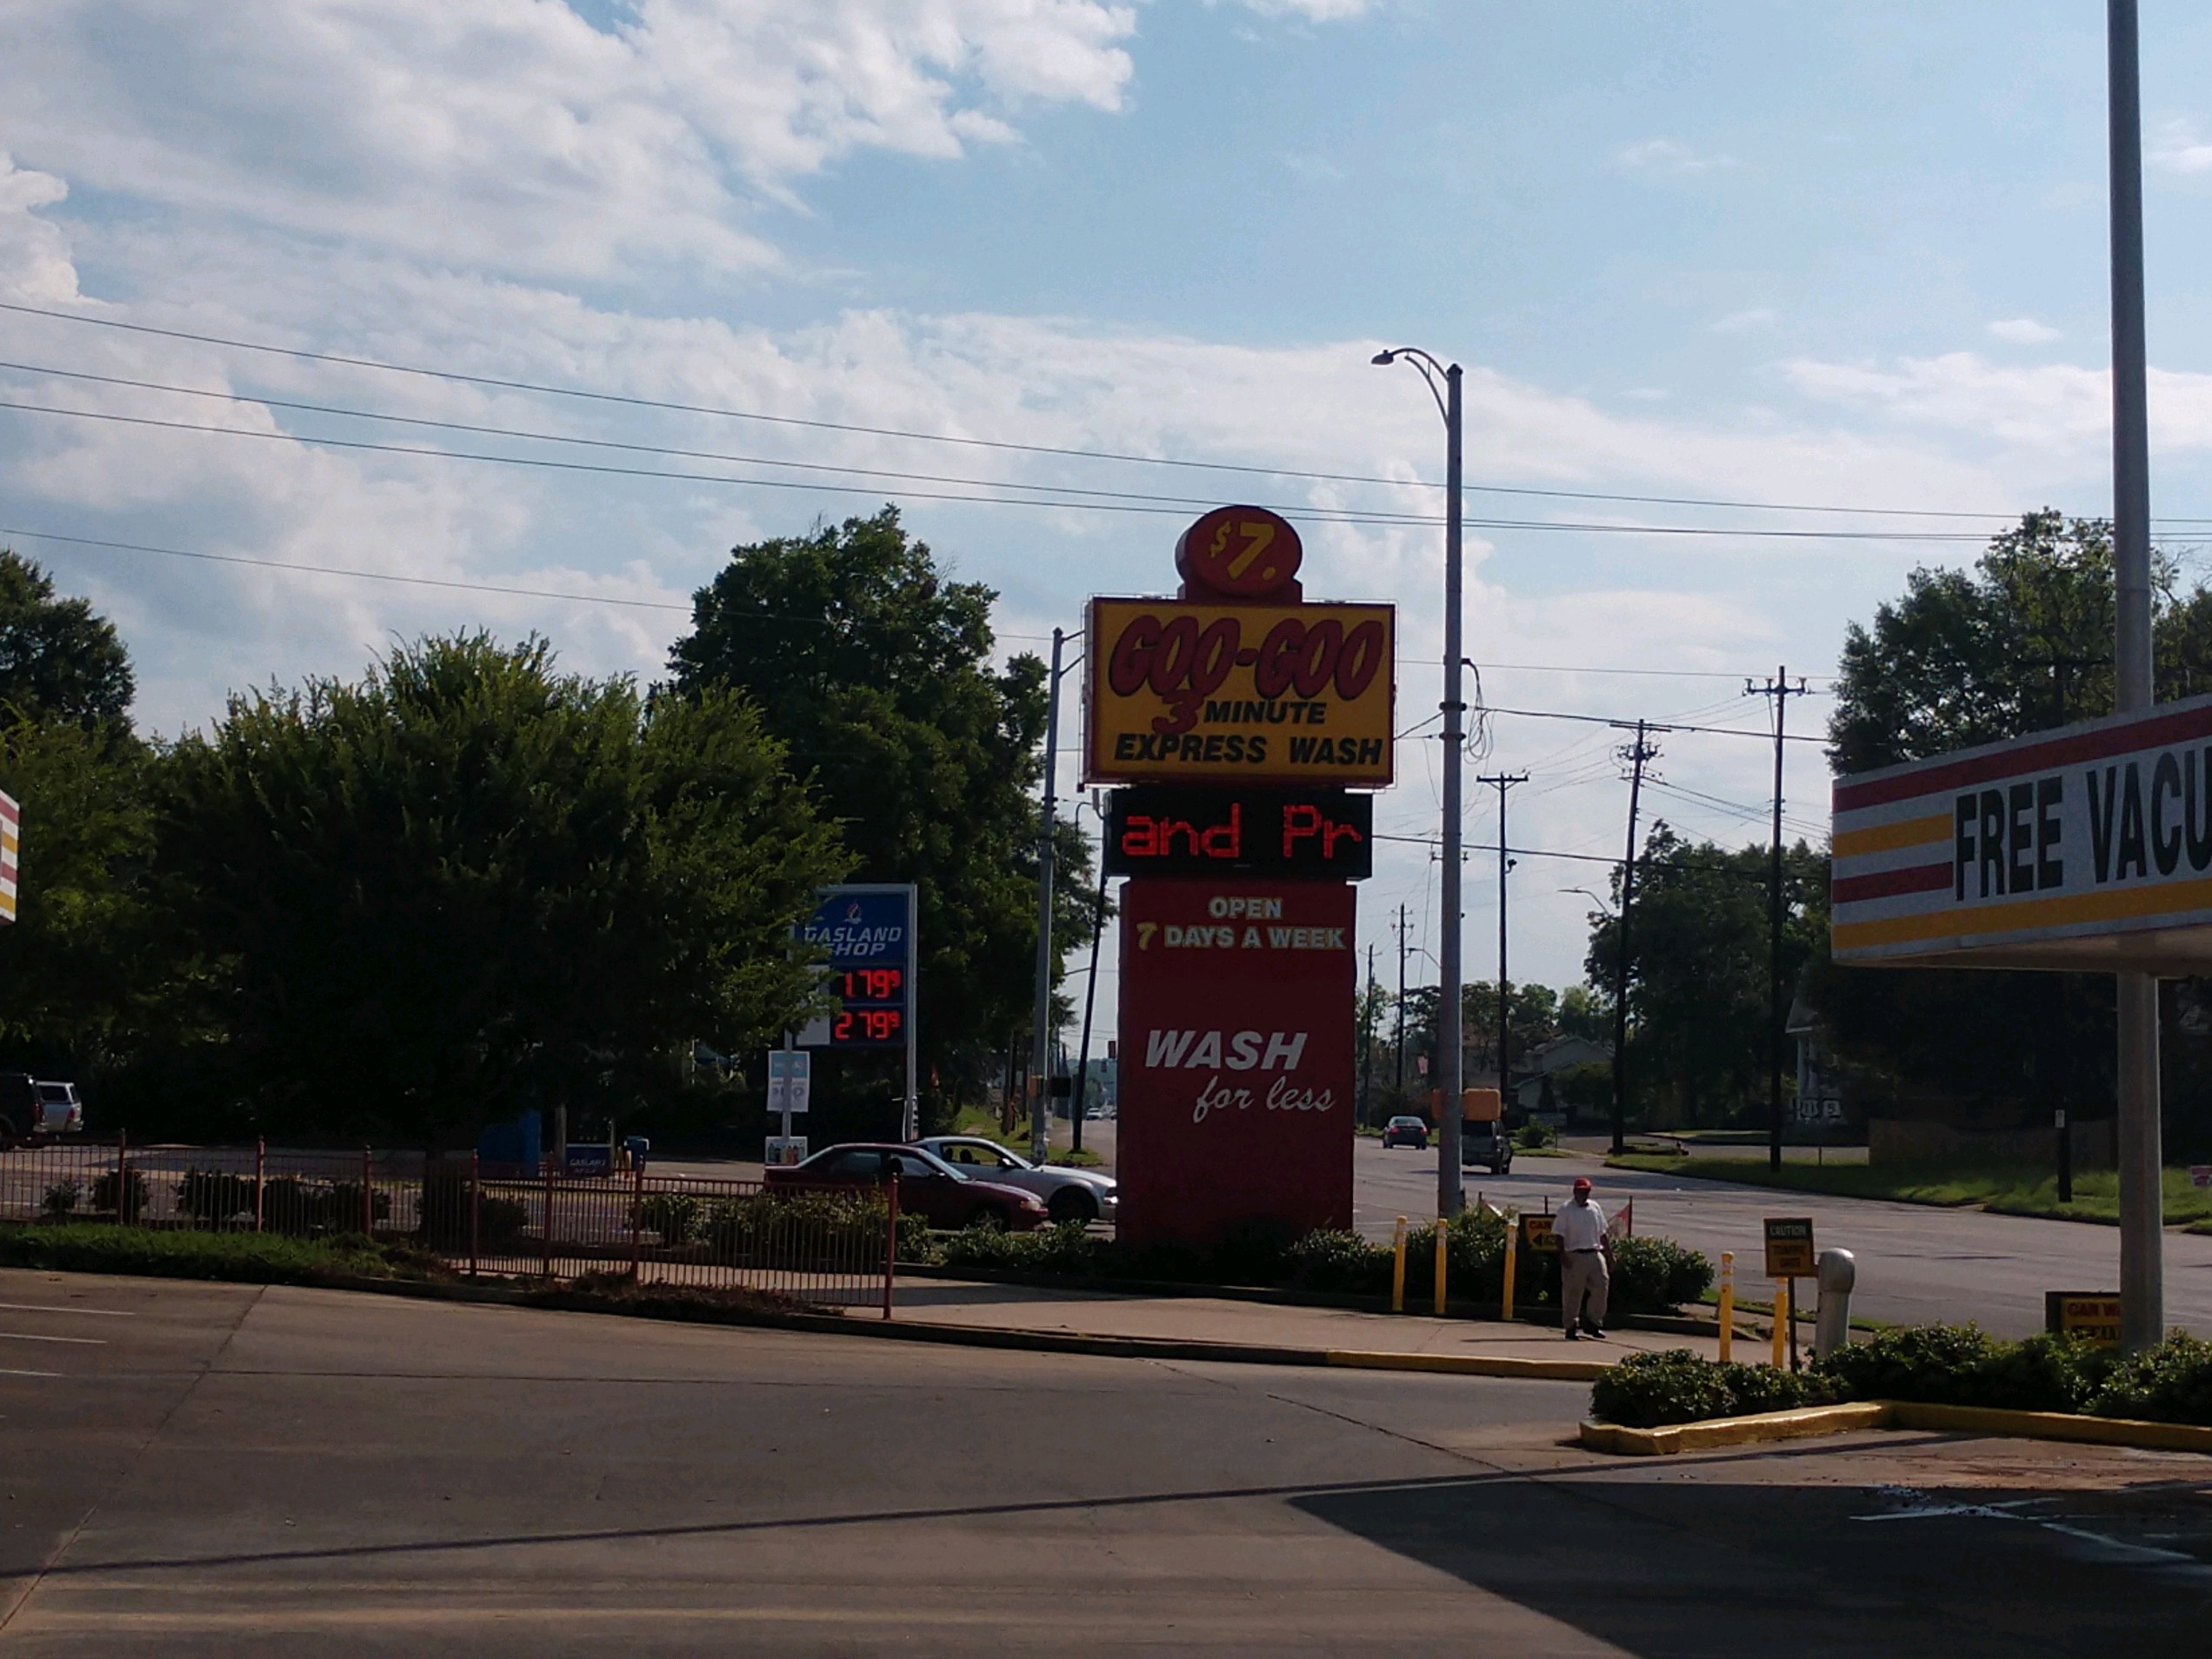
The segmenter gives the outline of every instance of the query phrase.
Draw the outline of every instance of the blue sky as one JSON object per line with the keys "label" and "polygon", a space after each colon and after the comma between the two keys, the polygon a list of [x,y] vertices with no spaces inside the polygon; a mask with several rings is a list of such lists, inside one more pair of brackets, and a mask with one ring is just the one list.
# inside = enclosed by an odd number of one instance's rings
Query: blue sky
{"label": "blue sky", "polygon": [[[2106,504],[2103,8],[2095,3],[1442,3],[1438,0],[784,0],[257,1],[212,11],[153,0],[44,0],[0,10],[0,299],[83,316],[807,419],[1405,481],[1396,487],[1077,462],[496,392],[0,312],[1,400],[290,434],[556,452],[272,407],[269,399],[833,465],[1275,503],[1308,522],[1309,590],[1405,606],[1404,725],[1436,698],[1436,530],[1328,521],[1329,509],[1436,510],[1441,433],[1411,374],[1367,365],[1377,344],[1419,343],[1467,364],[1474,483],[1766,503],[1760,510],[1476,494],[1475,516],[1613,529],[1479,528],[1470,538],[1469,642],[1495,705],[1758,727],[1743,675],[1831,672],[1839,639],[1922,562],[1965,562],[2005,514]],[[390,638],[462,625],[547,633],[574,667],[652,676],[723,549],[901,496],[891,480],[858,477],[859,493],[577,475],[0,410],[0,525],[83,538],[590,596],[588,603],[310,576],[14,538],[118,618],[142,666],[143,723],[166,732],[209,719],[230,687],[356,670]],[[2212,13],[2154,0],[2142,9],[2156,513],[2212,520]],[[939,503],[907,495],[908,520],[965,573],[1001,587],[1009,646],[1076,622],[1086,593],[1165,586],[1177,516]],[[1516,843],[1598,859],[1617,852],[1625,796],[1605,726],[1498,715],[1482,762],[1536,775],[1513,799]],[[1669,741],[1652,805],[1691,836],[1754,838],[1769,786],[1761,743],[1683,734]],[[1513,873],[1515,976],[1577,978],[1592,863],[1527,857]],[[1402,900],[1433,943],[1434,865],[1400,843],[1363,896],[1363,937]],[[1400,832],[1433,829],[1435,745],[1410,737],[1381,820]],[[1495,862],[1469,864],[1470,972],[1493,973]],[[1788,783],[1792,826],[1818,836],[1827,778],[1816,749],[1797,748]],[[192,386],[210,398],[65,379],[61,370]],[[1856,520],[1789,504],[1969,514]],[[1469,835],[1494,836],[1495,809],[1476,796]]]}

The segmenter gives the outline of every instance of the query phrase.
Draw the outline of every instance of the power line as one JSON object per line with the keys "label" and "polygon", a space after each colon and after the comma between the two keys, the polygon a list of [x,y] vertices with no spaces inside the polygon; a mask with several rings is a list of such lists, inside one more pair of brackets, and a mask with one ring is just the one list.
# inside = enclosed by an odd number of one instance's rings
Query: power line
{"label": "power line", "polygon": [[[440,589],[555,600],[573,603],[691,613],[690,603],[657,601],[407,575],[353,568],[323,566],[74,536],[17,527],[0,526],[0,536],[270,570],[293,574],[336,576]],[[834,619],[816,615],[761,610],[742,613],[770,619],[834,625]],[[993,638],[1041,639],[1049,636],[993,630]]]}
{"label": "power line", "polygon": [[[1028,443],[779,415],[384,361],[142,323],[15,303],[0,302],[0,310],[82,325],[349,368],[626,407],[1017,453],[1233,474],[1440,490],[1443,485],[1429,480],[1194,459]],[[1549,487],[1463,484],[1465,491],[1550,499],[1762,511],[2014,522],[2018,513],[1778,503],[1716,497],[1576,490]],[[2173,523],[2208,523],[2212,520],[2170,519]]]}
{"label": "power line", "polygon": [[1470,666],[1499,670],[1533,671],[1634,676],[1698,678],[1739,682],[1744,677],[1742,674],[1715,670],[1695,670],[1592,666],[1556,663],[1474,663],[1470,658]]}
{"label": "power line", "polygon": [[[1151,497],[1165,504],[1149,504],[1146,499],[1079,501],[1045,497],[1033,499],[909,489],[880,490],[871,486],[625,466],[545,456],[516,456],[219,425],[1,399],[0,408],[66,418],[343,450],[587,474],[785,490],[1062,510],[1181,516],[1203,502],[1200,498]],[[1903,532],[1635,524],[1594,522],[1469,518],[1463,523],[1475,529],[1802,541],[1836,540],[1874,543],[1979,542],[1985,537],[1957,532]],[[1288,510],[1310,521],[1386,527],[1423,527],[1442,523],[1442,516],[1287,503]],[[1043,489],[1046,486],[988,484],[984,488]],[[586,443],[595,441],[559,437],[546,441]],[[503,434],[528,440],[536,436],[518,431]]]}
{"label": "power line", "polygon": [[[1485,710],[1486,713],[1561,720],[1597,724],[1617,725],[1623,723],[1616,717],[1564,711],[1526,710],[1491,705]],[[1774,741],[1775,734],[1770,731],[1758,731],[1747,729],[1722,728],[1670,722],[1665,729],[1715,735],[1727,735],[1753,737],[1764,741]],[[1786,741],[1825,744],[1827,740],[1814,735],[1787,735]]]}

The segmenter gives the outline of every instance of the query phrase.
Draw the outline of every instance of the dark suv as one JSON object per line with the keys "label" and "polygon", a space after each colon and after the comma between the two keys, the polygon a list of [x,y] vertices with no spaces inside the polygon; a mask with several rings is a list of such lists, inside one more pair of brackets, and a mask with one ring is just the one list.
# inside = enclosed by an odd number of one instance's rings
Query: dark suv
{"label": "dark suv", "polygon": [[1511,1141],[1501,1122],[1462,1121],[1460,1158],[1462,1167],[1483,1166],[1492,1174],[1502,1175],[1509,1171],[1514,1153]]}

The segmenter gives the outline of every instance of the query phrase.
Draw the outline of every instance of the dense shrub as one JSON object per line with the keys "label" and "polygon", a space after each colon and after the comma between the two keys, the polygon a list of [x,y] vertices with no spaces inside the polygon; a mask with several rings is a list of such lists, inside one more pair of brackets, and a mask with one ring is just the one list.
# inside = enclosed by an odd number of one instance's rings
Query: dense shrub
{"label": "dense shrub", "polygon": [[1533,1120],[1525,1123],[1512,1133],[1511,1141],[1516,1148],[1525,1150],[1537,1150],[1555,1145],[1557,1140],[1556,1132],[1548,1124]]}
{"label": "dense shrub", "polygon": [[1880,1333],[1869,1340],[1842,1348],[1816,1363],[1854,1399],[1886,1399],[2002,1409],[2068,1412],[2080,1410],[2094,1395],[2111,1362],[2100,1351],[2066,1338],[2038,1334],[2017,1343],[1994,1338],[1973,1325],[1902,1328]]}
{"label": "dense shrub", "polygon": [[[91,1188],[90,1208],[97,1212],[117,1214],[126,1223],[134,1222],[143,1213],[149,1192],[148,1183],[143,1171],[133,1167],[128,1169],[128,1183],[119,1183],[117,1172],[110,1169],[96,1178]],[[124,1203],[119,1209],[117,1202],[119,1189]]]}
{"label": "dense shrub", "polygon": [[425,1176],[416,1239],[424,1247],[450,1252],[466,1251],[473,1236],[481,1249],[508,1245],[529,1227],[530,1217],[529,1207],[522,1202],[473,1189],[469,1175],[456,1169],[434,1169]]}
{"label": "dense shrub", "polygon": [[1697,1302],[1713,1284],[1714,1265],[1702,1254],[1664,1237],[1642,1235],[1616,1241],[1611,1260],[1611,1296],[1614,1305],[1630,1312],[1666,1310]]}
{"label": "dense shrub", "polygon": [[363,1185],[358,1182],[328,1182],[287,1176],[265,1180],[263,1189],[263,1231],[299,1236],[363,1233],[364,1219],[388,1220],[391,1212],[391,1194],[372,1188],[368,1200],[371,1209],[364,1215]]}
{"label": "dense shrub", "polygon": [[1686,1349],[1631,1355],[1599,1376],[1592,1389],[1592,1412],[1598,1419],[1631,1427],[1649,1427],[1831,1402],[1840,1393],[1833,1381],[1816,1373],[1792,1373],[1774,1368],[1707,1361]]}
{"label": "dense shrub", "polygon": [[63,1180],[48,1187],[42,1196],[41,1209],[43,1215],[50,1219],[61,1219],[68,1216],[75,1211],[81,1200],[82,1193],[78,1183],[72,1180]]}
{"label": "dense shrub", "polygon": [[1349,1230],[1315,1230],[1295,1241],[1284,1253],[1291,1280],[1299,1288],[1319,1292],[1347,1294],[1380,1293],[1388,1290],[1391,1271],[1391,1251]]}
{"label": "dense shrub", "polygon": [[657,1235],[663,1245],[674,1247],[689,1243],[704,1215],[704,1206],[698,1197],[690,1194],[660,1192],[644,1196],[639,1209],[639,1226]]}
{"label": "dense shrub", "polygon": [[1091,1236],[1082,1223],[1067,1223],[1023,1233],[971,1226],[945,1238],[941,1246],[943,1263],[951,1268],[984,1268],[1004,1271],[1056,1273],[1087,1276],[1094,1272],[1102,1242]]}
{"label": "dense shrub", "polygon": [[2089,1408],[2098,1416],[2212,1426],[2212,1343],[2177,1332],[2156,1347],[2115,1363]]}
{"label": "dense shrub", "polygon": [[[764,1190],[714,1204],[696,1229],[716,1261],[730,1264],[756,1263],[791,1267],[805,1260],[826,1268],[855,1267],[882,1257],[888,1208],[876,1194],[802,1189],[785,1192]],[[936,1253],[923,1216],[902,1213],[898,1222],[898,1259],[910,1262],[930,1262]]]}
{"label": "dense shrub", "polygon": [[190,1168],[176,1185],[178,1209],[184,1214],[202,1222],[218,1223],[253,1211],[255,1197],[254,1181],[249,1176],[236,1173]]}

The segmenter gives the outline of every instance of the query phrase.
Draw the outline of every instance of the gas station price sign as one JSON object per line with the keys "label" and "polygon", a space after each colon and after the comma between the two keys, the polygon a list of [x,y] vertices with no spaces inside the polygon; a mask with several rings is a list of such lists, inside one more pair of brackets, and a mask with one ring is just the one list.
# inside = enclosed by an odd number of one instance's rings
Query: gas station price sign
{"label": "gas station price sign", "polygon": [[1338,790],[1248,790],[1192,785],[1158,785],[1120,789],[1110,795],[1103,869],[1108,876],[1197,876],[1244,874],[1321,879],[1360,880],[1371,876],[1373,864],[1372,796]]}
{"label": "gas station price sign", "polygon": [[804,941],[828,952],[825,988],[836,1003],[833,1012],[811,1023],[799,1036],[801,1046],[889,1050],[907,1046],[912,1007],[912,923],[910,891],[902,887],[823,889],[816,912],[799,931]]}

